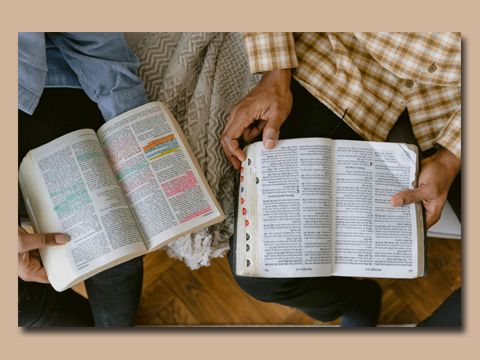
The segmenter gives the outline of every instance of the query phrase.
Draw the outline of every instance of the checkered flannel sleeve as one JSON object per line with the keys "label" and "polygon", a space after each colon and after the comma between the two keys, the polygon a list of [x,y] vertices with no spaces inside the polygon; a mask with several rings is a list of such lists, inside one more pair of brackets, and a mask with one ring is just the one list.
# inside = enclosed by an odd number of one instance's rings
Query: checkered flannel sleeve
{"label": "checkered flannel sleeve", "polygon": [[436,144],[448,150],[461,160],[461,106],[459,106],[458,110],[454,113],[450,119],[445,125],[435,141]]}
{"label": "checkered flannel sleeve", "polygon": [[251,72],[256,73],[280,69],[294,68],[298,66],[298,62],[295,50],[294,39],[292,33],[281,32],[273,33],[268,31],[263,33],[244,33],[244,42],[248,57]]}

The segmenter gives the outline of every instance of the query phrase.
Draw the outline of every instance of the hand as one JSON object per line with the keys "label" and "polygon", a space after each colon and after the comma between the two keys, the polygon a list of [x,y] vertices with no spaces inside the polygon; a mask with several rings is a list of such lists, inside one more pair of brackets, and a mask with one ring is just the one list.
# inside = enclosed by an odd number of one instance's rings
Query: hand
{"label": "hand", "polygon": [[391,199],[392,206],[397,207],[421,201],[426,211],[426,225],[428,229],[439,220],[442,211],[451,185],[455,177],[461,169],[461,162],[457,157],[447,150],[442,148],[433,155],[423,160],[420,171],[417,188],[412,190],[405,191],[395,194]]}
{"label": "hand", "polygon": [[292,95],[290,89],[290,84],[291,74],[290,69],[284,69],[265,72],[259,84],[244,98],[233,108],[226,125],[221,138],[222,147],[228,159],[237,170],[240,169],[241,161],[245,161],[245,154],[241,148],[238,139],[242,136],[244,141],[251,141],[263,131],[263,144],[268,149],[273,149],[278,141],[281,126],[291,111],[292,103]]}
{"label": "hand", "polygon": [[28,234],[20,225],[18,228],[18,276],[23,280],[44,283],[49,283],[45,270],[41,262],[40,256],[38,249],[53,245],[58,245],[65,244],[69,239],[68,235],[59,233],[39,234]]}

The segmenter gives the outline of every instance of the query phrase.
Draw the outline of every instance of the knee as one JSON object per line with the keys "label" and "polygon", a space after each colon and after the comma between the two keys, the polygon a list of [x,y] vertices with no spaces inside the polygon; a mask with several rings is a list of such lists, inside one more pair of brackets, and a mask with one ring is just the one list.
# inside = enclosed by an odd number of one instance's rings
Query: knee
{"label": "knee", "polygon": [[137,257],[121,264],[117,265],[98,274],[92,277],[91,280],[96,283],[115,283],[127,281],[130,279],[139,278],[141,279],[143,276],[143,257]]}
{"label": "knee", "polygon": [[234,275],[234,279],[243,291],[258,300],[266,302],[279,302],[294,297],[296,293],[298,293],[305,283],[304,279],[276,278],[262,278],[238,276]]}

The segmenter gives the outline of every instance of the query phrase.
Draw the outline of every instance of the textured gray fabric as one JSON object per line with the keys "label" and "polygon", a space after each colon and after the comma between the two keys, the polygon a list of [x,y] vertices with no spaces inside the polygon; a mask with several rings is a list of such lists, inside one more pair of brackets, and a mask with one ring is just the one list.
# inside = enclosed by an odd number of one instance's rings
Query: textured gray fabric
{"label": "textured gray fabric", "polygon": [[209,264],[210,259],[224,255],[228,249],[228,241],[233,232],[234,216],[235,183],[236,173],[225,158],[220,143],[220,136],[232,107],[255,85],[259,78],[250,74],[241,33],[150,33],[133,49],[141,61],[140,75],[144,82],[150,100],[162,101],[167,105],[182,127],[195,155],[198,160],[213,191],[225,212],[226,220],[221,223],[179,239],[168,246],[167,251],[170,256],[183,260],[192,270]]}

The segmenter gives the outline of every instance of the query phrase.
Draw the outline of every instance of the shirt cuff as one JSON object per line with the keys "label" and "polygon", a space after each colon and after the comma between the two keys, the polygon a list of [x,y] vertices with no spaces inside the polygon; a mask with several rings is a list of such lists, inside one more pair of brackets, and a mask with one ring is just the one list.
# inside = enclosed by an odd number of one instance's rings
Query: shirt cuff
{"label": "shirt cuff", "polygon": [[438,136],[435,140],[435,144],[436,144],[448,150],[458,158],[461,160],[461,106],[454,114],[447,123]]}
{"label": "shirt cuff", "polygon": [[130,88],[117,91],[115,91],[107,96],[104,96],[97,99],[98,106],[105,120],[105,122],[127,111],[147,103],[149,102],[145,90],[143,83]]}
{"label": "shirt cuff", "polygon": [[294,38],[292,33],[272,33],[267,32],[265,33],[244,33],[244,44],[246,49],[249,62],[250,70],[252,73],[256,73],[281,69],[294,68],[298,66],[298,62],[295,50]]}

